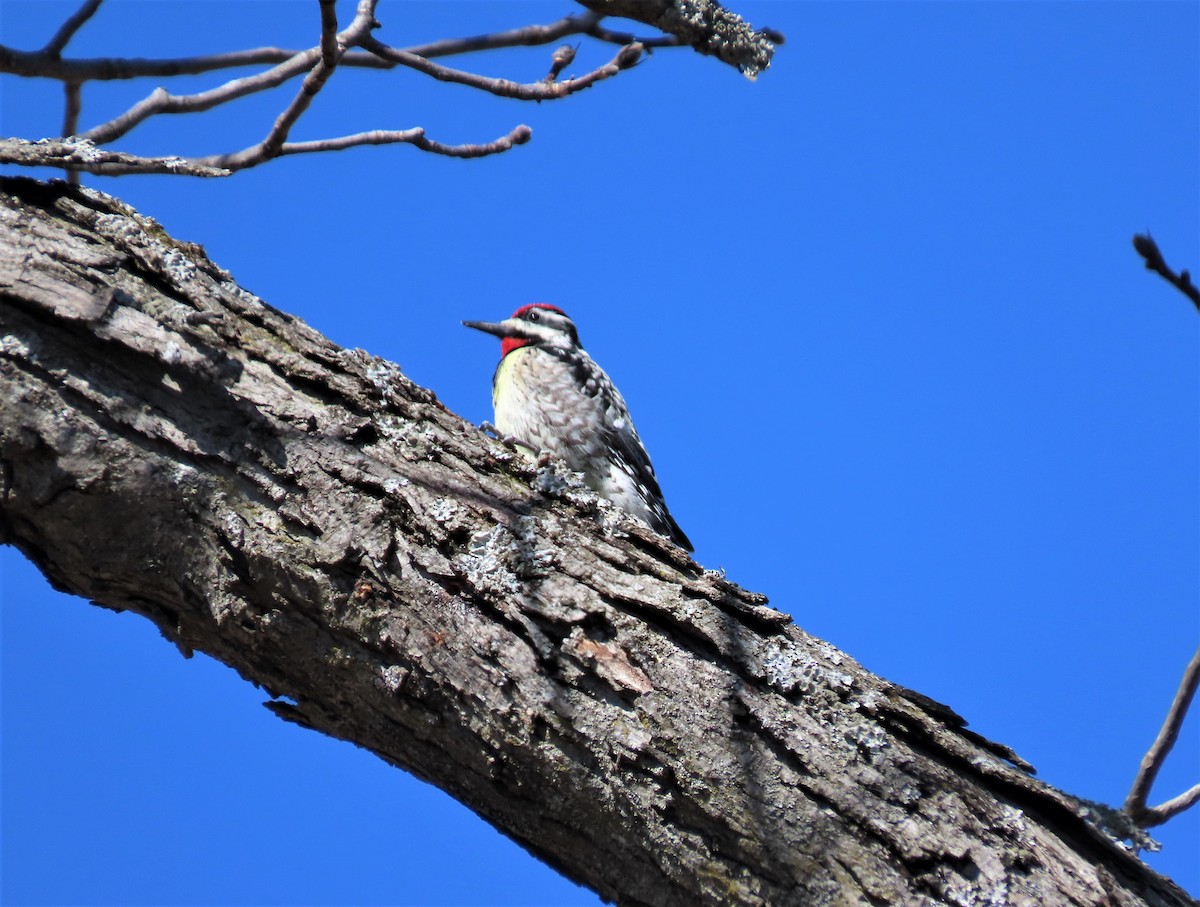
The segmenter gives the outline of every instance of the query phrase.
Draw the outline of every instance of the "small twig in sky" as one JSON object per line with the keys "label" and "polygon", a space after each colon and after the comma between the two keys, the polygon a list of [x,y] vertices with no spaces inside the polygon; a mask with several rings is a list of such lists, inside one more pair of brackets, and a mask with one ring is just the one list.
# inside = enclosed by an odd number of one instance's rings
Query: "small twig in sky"
{"label": "small twig in sky", "polygon": [[[64,82],[65,101],[62,134],[64,138],[74,136],[78,127],[78,120],[81,110],[81,88],[80,83]],[[67,181],[73,185],[79,185],[79,171],[67,169],[66,174]]]}
{"label": "small twig in sky", "polygon": [[443,66],[418,55],[385,45],[373,38],[368,38],[361,43],[363,47],[379,56],[424,73],[438,80],[470,86],[499,96],[523,100],[550,100],[562,98],[591,86],[635,65],[642,56],[642,46],[636,43],[622,47],[610,62],[582,76],[560,82],[515,83],[509,80],[488,77]]}
{"label": "small twig in sky", "polygon": [[1145,828],[1160,824],[1200,800],[1200,784],[1156,807],[1147,807],[1146,802],[1151,788],[1163,763],[1176,741],[1185,716],[1200,683],[1200,648],[1198,648],[1188,665],[1159,734],[1143,759],[1123,809],[1140,827]]}
{"label": "small twig in sky", "polygon": [[264,163],[275,156],[343,150],[355,146],[407,143],[425,151],[458,158],[475,158],[503,152],[528,141],[532,133],[527,125],[518,125],[507,135],[488,143],[478,144],[448,145],[426,138],[424,129],[419,127],[406,130],[377,130],[333,138],[283,144],[274,155],[268,157],[261,143],[238,152],[189,159],[185,162],[191,166],[219,169],[228,172],[245,169]]}
{"label": "small twig in sky", "polygon": [[1145,261],[1145,267],[1161,276],[1190,298],[1196,308],[1200,311],[1200,291],[1191,281],[1189,271],[1183,270],[1177,274],[1168,267],[1157,244],[1150,234],[1134,234],[1133,241],[1134,248]]}
{"label": "small twig in sky", "polygon": [[322,25],[321,48],[321,59],[306,76],[293,100],[279,116],[260,145],[265,160],[278,155],[292,128],[324,86],[336,68],[340,55],[339,49],[361,43],[375,24],[374,13],[379,0],[360,0],[354,19],[344,33],[338,34],[336,19],[333,9],[333,0],[321,0]]}
{"label": "small twig in sky", "polygon": [[120,115],[83,133],[80,137],[99,144],[105,144],[123,136],[148,118],[163,113],[185,113],[200,112],[249,94],[275,87],[309,69],[320,56],[317,48],[298,53],[284,62],[258,74],[230,81],[216,88],[190,95],[173,95],[161,87]]}
{"label": "small twig in sky", "polygon": [[82,6],[64,22],[57,32],[42,50],[42,54],[52,57],[59,57],[66,46],[76,33],[94,14],[103,0],[85,0]]}
{"label": "small twig in sky", "polygon": [[505,31],[462,38],[445,39],[420,45],[403,48],[406,52],[428,58],[446,56],[506,47],[543,45],[570,35],[588,33],[593,26],[603,18],[599,13],[587,12],[579,15],[571,15],[547,24],[526,26]]}
{"label": "small twig in sky", "polygon": [[338,62],[339,52],[337,29],[336,0],[320,0],[321,20],[321,32],[320,45],[322,61],[326,66],[332,69]]}

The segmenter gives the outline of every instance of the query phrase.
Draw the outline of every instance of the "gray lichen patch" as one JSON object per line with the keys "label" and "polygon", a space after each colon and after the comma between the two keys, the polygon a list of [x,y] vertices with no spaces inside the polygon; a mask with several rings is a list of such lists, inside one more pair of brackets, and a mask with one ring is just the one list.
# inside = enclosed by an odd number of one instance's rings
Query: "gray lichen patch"
{"label": "gray lichen patch", "polygon": [[455,560],[476,591],[493,596],[506,596],[523,591],[525,582],[544,573],[553,556],[551,550],[539,548],[536,531],[537,521],[532,517],[519,517],[509,526],[498,524],[471,537],[465,550]]}

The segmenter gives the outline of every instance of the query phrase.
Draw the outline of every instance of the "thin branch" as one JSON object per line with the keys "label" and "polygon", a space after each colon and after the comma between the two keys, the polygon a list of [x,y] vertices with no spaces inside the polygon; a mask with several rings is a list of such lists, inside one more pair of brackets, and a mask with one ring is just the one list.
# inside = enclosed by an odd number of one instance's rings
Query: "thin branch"
{"label": "thin branch", "polygon": [[199,112],[256,92],[273,88],[310,69],[319,58],[320,50],[313,48],[301,52],[279,65],[255,75],[232,80],[216,88],[190,95],[172,95],[161,87],[120,115],[83,133],[81,137],[99,144],[105,144],[123,136],[149,117],[164,113],[169,114]]}
{"label": "thin branch", "polygon": [[78,122],[81,111],[81,83],[67,82],[64,84],[65,102],[62,134],[64,138],[76,135],[78,128]]}
{"label": "thin branch", "polygon": [[[1123,809],[1142,827],[1158,824],[1200,799],[1200,785],[1182,795],[1155,808],[1147,808],[1146,803],[1151,788],[1163,763],[1176,741],[1185,716],[1200,683],[1200,646],[1186,668],[1167,715],[1157,737],[1143,759]],[[1169,815],[1150,821],[1158,813],[1164,812],[1168,807],[1172,810]]]}
{"label": "thin branch", "polygon": [[344,136],[326,139],[300,142],[289,142],[280,147],[279,155],[285,155],[337,151],[359,146],[404,143],[413,143],[425,133],[420,126],[405,130],[375,130]]}
{"label": "thin branch", "polygon": [[[78,128],[78,121],[81,110],[81,84],[72,82],[64,82],[65,101],[62,134],[65,139],[74,136]],[[79,185],[79,171],[67,169],[66,174],[67,181],[74,185]]]}
{"label": "thin branch", "polygon": [[42,49],[41,53],[49,57],[58,58],[63,50],[76,33],[94,14],[103,0],[85,0],[82,6],[71,16],[64,23],[46,46]]}
{"label": "thin branch", "polygon": [[368,38],[361,43],[364,48],[383,58],[427,74],[440,81],[466,85],[501,97],[538,101],[559,99],[589,87],[635,65],[642,57],[642,46],[636,43],[623,47],[610,62],[580,77],[559,82],[516,83],[505,79],[491,78],[468,72],[449,68],[407,51],[390,47],[373,38]]}
{"label": "thin branch", "polygon": [[448,145],[426,138],[424,128],[416,128],[400,131],[378,130],[330,139],[284,144],[279,151],[281,155],[341,150],[355,146],[403,143],[411,144],[422,150],[451,157],[466,158],[480,157],[503,152],[528,141],[532,133],[527,125],[519,125],[506,135],[490,143],[478,144]]}
{"label": "thin branch", "polygon": [[422,137],[413,143],[424,151],[457,158],[477,158],[507,151],[516,145],[525,144],[531,138],[532,132],[527,125],[518,125],[509,134],[490,143],[476,144],[448,145]]}
{"label": "thin branch", "polygon": [[337,31],[336,0],[320,0],[321,20],[321,34],[320,45],[322,62],[331,69],[339,62],[339,47]]}
{"label": "thin branch", "polygon": [[0,139],[0,164],[55,167],[74,172],[84,172],[106,176],[137,174],[167,174],[211,177],[223,176],[264,163],[278,156],[341,150],[358,146],[408,143],[423,151],[455,158],[475,158],[501,153],[531,140],[532,130],[522,123],[505,135],[489,143],[451,145],[428,139],[423,128],[403,130],[377,130],[328,139],[286,143],[270,154],[260,143],[238,152],[195,158],[165,157],[146,157],[101,149],[87,141]]}
{"label": "thin branch", "polygon": [[1134,234],[1133,241],[1134,248],[1145,261],[1145,267],[1161,276],[1187,296],[1200,311],[1200,291],[1191,281],[1189,271],[1183,270],[1177,274],[1168,267],[1157,244],[1150,234]]}
{"label": "thin branch", "polygon": [[526,26],[501,32],[451,39],[445,39],[420,45],[403,48],[405,52],[427,58],[437,57],[516,46],[536,46],[550,43],[570,35],[588,33],[604,17],[592,11],[576,15],[571,15],[547,24]]}
{"label": "thin branch", "polygon": [[291,129],[307,109],[332,75],[337,65],[342,49],[360,43],[375,25],[374,12],[379,0],[360,0],[354,19],[344,33],[337,33],[336,17],[333,8],[334,0],[320,0],[322,17],[322,32],[320,44],[321,59],[306,76],[299,91],[288,106],[277,118],[261,145],[268,159],[277,156]]}
{"label": "thin branch", "polygon": [[[65,81],[112,81],[151,77],[167,78],[183,75],[195,75],[225,69],[285,62],[314,49],[288,49],[276,47],[263,47],[217,54],[172,59],[100,58],[61,60],[49,57],[40,51],[32,52],[20,51],[0,45],[0,72],[26,77],[50,78]],[[391,68],[392,64],[385,64],[373,55],[364,53],[348,53],[342,58],[341,65],[380,69]]]}
{"label": "thin branch", "polygon": [[1141,813],[1138,824],[1144,828],[1154,827],[1163,823],[1186,810],[1200,801],[1200,783],[1185,792],[1155,807],[1146,807]]}
{"label": "thin branch", "polygon": [[[193,95],[173,95],[163,87],[156,89],[124,113],[85,132],[80,136],[101,146],[120,138],[148,119],[159,114],[197,113],[257,92],[274,88],[306,71],[313,73],[322,59],[323,47],[314,47],[297,53],[281,64],[259,73],[225,83],[207,91],[200,91]],[[359,31],[367,31],[373,21],[373,11],[363,20],[356,16],[344,35],[335,37],[335,41],[347,42],[348,37],[358,37]],[[325,42],[324,0],[323,1],[322,42]],[[328,77],[327,73],[320,81],[321,86]],[[302,85],[301,96],[307,90]],[[306,80],[309,89],[314,85]]]}

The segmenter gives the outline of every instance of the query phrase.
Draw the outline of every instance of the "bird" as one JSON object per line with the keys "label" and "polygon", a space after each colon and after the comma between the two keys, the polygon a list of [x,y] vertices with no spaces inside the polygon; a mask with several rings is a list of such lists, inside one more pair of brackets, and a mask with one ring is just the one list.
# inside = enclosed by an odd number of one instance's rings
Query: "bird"
{"label": "bird", "polygon": [[560,307],[540,302],[522,306],[502,322],[463,321],[463,325],[501,338],[501,358],[493,376],[494,426],[498,434],[512,439],[535,452],[547,452],[565,461],[570,469],[581,474],[586,485],[687,551],[695,549],[668,510],[650,459],[631,419],[625,400],[602,368],[583,350],[574,322]]}

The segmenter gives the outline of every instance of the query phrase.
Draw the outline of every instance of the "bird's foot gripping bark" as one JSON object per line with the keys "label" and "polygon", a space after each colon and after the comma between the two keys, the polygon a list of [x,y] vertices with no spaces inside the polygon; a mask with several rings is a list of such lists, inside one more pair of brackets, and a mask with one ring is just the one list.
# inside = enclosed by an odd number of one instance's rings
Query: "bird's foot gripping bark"
{"label": "bird's foot gripping bark", "polygon": [[480,430],[491,435],[504,446],[515,451],[523,451],[534,457],[538,455],[539,451],[530,445],[514,436],[501,433],[494,424],[485,419],[480,425]]}

